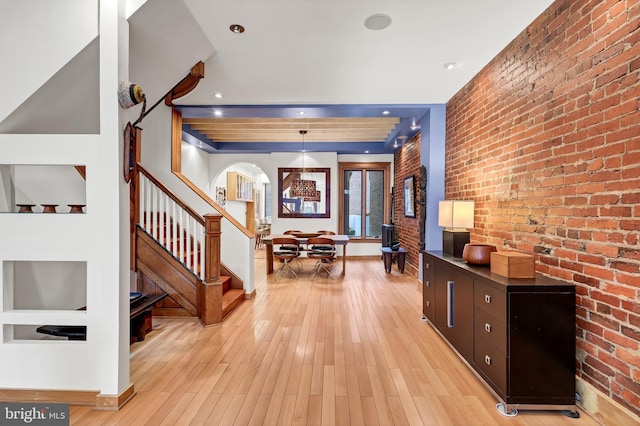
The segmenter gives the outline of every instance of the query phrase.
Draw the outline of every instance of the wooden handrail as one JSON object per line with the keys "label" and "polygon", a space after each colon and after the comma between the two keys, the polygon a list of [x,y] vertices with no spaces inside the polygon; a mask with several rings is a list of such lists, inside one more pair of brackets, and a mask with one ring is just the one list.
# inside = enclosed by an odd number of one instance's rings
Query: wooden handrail
{"label": "wooden handrail", "polygon": [[204,226],[205,224],[205,220],[201,214],[200,214],[192,208],[185,202],[178,197],[168,188],[147,171],[139,162],[137,166],[138,171],[144,175],[148,179],[164,193],[183,209],[189,213],[198,223]]}
{"label": "wooden handrail", "polygon": [[186,176],[181,173],[182,119],[181,113],[174,108],[172,110],[171,133],[171,172],[193,191],[197,195],[214,209],[235,227],[249,238],[255,237],[254,233],[250,231],[230,214],[221,207],[195,184],[189,180]]}
{"label": "wooden handrail", "polygon": [[196,185],[192,182],[185,176],[180,173],[172,173],[181,180],[194,192],[204,201],[217,211],[219,214],[235,226],[239,230],[245,234],[249,238],[255,237],[255,234],[250,231],[226,211],[220,207],[217,203],[206,194]]}
{"label": "wooden handrail", "polygon": [[84,180],[86,180],[86,166],[75,165],[74,167]]}

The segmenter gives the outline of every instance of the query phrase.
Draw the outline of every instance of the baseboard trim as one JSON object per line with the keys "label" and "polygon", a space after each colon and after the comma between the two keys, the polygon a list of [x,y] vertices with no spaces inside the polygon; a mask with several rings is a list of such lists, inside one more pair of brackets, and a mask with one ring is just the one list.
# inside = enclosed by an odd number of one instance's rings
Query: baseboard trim
{"label": "baseboard trim", "polygon": [[136,393],[132,382],[124,391],[117,395],[98,394],[95,398],[95,410],[110,411],[117,411],[121,408],[134,397]]}
{"label": "baseboard trim", "polygon": [[256,294],[257,294],[255,288],[253,291],[249,293],[245,293],[244,298],[246,300],[251,300],[255,298]]}
{"label": "baseboard trim", "polygon": [[63,390],[41,390],[19,389],[0,389],[0,401],[7,402],[61,403],[66,403],[72,405],[94,406],[99,391],[85,391]]}
{"label": "baseboard trim", "polygon": [[640,418],[618,403],[579,377],[576,377],[576,390],[580,397],[579,407],[583,409],[587,414],[602,424],[607,425],[640,425]]}

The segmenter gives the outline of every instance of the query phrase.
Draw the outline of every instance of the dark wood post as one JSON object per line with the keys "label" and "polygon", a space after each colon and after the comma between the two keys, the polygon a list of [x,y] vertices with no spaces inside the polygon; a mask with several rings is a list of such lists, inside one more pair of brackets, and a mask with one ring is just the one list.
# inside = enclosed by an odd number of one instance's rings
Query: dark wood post
{"label": "dark wood post", "polygon": [[222,322],[222,284],[220,281],[220,251],[221,219],[221,215],[212,213],[204,216],[205,220],[205,263],[204,282],[201,283],[198,293],[198,305],[199,317],[204,325],[210,325]]}

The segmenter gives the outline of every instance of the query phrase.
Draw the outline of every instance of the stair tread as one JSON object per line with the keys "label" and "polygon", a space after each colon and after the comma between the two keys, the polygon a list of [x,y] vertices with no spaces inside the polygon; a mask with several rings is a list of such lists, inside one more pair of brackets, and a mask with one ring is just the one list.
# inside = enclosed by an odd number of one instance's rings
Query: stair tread
{"label": "stair tread", "polygon": [[222,295],[222,316],[223,318],[228,314],[239,304],[244,300],[244,290],[240,289],[231,289]]}
{"label": "stair tread", "polygon": [[240,289],[231,289],[224,294],[223,295],[222,297],[223,301],[223,305],[225,300],[232,300],[236,298],[240,295],[244,295],[244,290]]}

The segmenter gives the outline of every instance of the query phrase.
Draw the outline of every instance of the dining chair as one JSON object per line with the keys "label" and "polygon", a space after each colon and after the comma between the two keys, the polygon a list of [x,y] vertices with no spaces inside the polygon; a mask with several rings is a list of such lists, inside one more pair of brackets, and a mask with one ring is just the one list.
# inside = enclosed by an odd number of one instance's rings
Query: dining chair
{"label": "dining chair", "polygon": [[[335,247],[333,242],[333,240],[331,244],[315,244],[308,249],[313,250],[320,250],[331,251],[335,251]],[[332,231],[325,230],[321,230],[316,232],[320,235],[318,236],[327,235],[336,235],[336,233]]]}
{"label": "dining chair", "polygon": [[[290,246],[286,246],[286,245],[281,249],[288,250],[295,250],[300,251],[304,249],[302,248],[298,243],[296,247]],[[291,235],[298,234],[302,233],[302,231],[296,230],[288,230],[283,232],[284,235]]]}
{"label": "dining chair", "polygon": [[273,257],[278,260],[282,261],[282,265],[277,271],[275,275],[276,279],[285,271],[290,272],[296,279],[297,277],[296,271],[291,266],[292,261],[298,260],[300,253],[298,240],[292,237],[277,237],[272,239],[273,251]]}
{"label": "dining chair", "polygon": [[330,238],[318,236],[320,237],[309,238],[307,241],[309,248],[307,255],[308,258],[317,260],[313,268],[312,272],[311,281],[319,272],[323,271],[327,273],[327,276],[331,276],[331,272],[336,253],[334,241]]}

